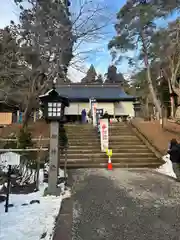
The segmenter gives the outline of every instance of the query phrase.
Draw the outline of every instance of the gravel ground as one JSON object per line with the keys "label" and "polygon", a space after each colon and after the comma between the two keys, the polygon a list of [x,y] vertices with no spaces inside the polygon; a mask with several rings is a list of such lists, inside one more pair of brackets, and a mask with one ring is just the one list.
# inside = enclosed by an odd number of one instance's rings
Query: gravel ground
{"label": "gravel ground", "polygon": [[147,170],[128,170],[116,169],[111,172],[103,169],[95,170],[74,170],[71,172],[73,180],[73,185],[72,189],[73,197],[73,212],[72,235],[72,240],[99,240],[103,239],[114,240],[152,240],[180,240],[180,184],[169,178]]}

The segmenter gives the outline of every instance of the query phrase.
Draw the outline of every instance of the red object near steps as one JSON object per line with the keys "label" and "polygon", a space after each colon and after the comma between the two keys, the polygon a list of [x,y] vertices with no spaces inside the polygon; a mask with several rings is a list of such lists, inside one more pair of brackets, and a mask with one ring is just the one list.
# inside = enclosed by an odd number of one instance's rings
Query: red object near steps
{"label": "red object near steps", "polygon": [[112,170],[113,168],[111,160],[111,158],[109,158],[108,163],[108,170]]}

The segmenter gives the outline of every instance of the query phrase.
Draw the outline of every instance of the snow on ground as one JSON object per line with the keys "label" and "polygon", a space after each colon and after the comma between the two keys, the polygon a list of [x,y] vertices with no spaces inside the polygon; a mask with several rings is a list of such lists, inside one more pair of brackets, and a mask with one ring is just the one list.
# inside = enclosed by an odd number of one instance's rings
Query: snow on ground
{"label": "snow on ground", "polygon": [[[64,194],[57,197],[53,196],[43,196],[44,190],[47,186],[47,184],[44,184],[42,180],[43,175],[43,171],[40,171],[40,191],[29,194],[24,195],[20,194],[18,195],[14,194],[10,194],[9,204],[14,204],[14,207],[9,208],[9,212],[7,213],[4,212],[4,202],[0,204],[1,229],[0,234],[0,240],[8,240],[12,239],[21,240],[40,240],[42,234],[47,235],[42,239],[47,240],[51,239],[56,217],[58,215],[62,200],[65,198],[70,197],[70,191],[68,190]],[[32,204],[29,204],[30,200],[40,200],[40,204],[36,203]],[[27,204],[29,205],[21,206],[25,203],[29,203]]]}
{"label": "snow on ground", "polygon": [[156,170],[156,171],[165,175],[172,176],[170,177],[176,178],[176,175],[173,170],[172,166],[172,162],[170,160],[170,156],[168,153],[166,156],[165,154],[162,158],[165,162],[165,164],[164,164],[160,167],[157,169]]}
{"label": "snow on ground", "polygon": [[[64,170],[63,170],[59,168],[59,178],[63,178],[64,176]],[[49,170],[49,163],[46,163],[44,168],[45,172],[47,172],[48,174]],[[66,177],[68,177],[68,175],[66,172]]]}

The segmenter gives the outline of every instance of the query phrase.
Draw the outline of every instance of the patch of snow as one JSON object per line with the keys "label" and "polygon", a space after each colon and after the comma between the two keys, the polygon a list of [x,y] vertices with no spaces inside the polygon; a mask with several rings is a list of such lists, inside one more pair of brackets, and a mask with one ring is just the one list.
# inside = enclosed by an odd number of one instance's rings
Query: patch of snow
{"label": "patch of snow", "polygon": [[[0,236],[0,240],[8,240],[16,238],[16,240],[38,240],[41,238],[42,234],[46,233],[46,236],[42,239],[47,240],[52,239],[53,230],[56,216],[58,215],[62,200],[71,196],[70,189],[65,190],[61,195],[57,197],[48,195],[49,196],[43,196],[44,190],[48,185],[43,183],[43,170],[41,170],[39,175],[39,179],[40,185],[39,184],[40,191],[25,195],[21,194],[10,194],[9,203],[14,205],[14,207],[9,208],[9,212],[7,213],[4,212],[4,202],[0,204],[1,228]],[[37,203],[33,204],[29,204],[30,203],[31,200],[39,200],[40,204]],[[22,206],[25,202],[29,205]]]}
{"label": "patch of snow", "polygon": [[3,173],[7,173],[8,171],[8,167],[6,166],[1,165],[0,168],[0,169]]}
{"label": "patch of snow", "polygon": [[77,200],[75,202],[74,200],[73,209],[73,221],[76,222],[79,220],[81,213],[82,215],[82,210],[81,206]]}
{"label": "patch of snow", "polygon": [[176,178],[176,174],[174,172],[172,167],[172,163],[170,159],[170,155],[168,153],[166,156],[165,154],[162,158],[165,162],[165,164],[164,164],[157,169],[156,170],[156,171],[165,175],[170,176],[174,178]]}
{"label": "patch of snow", "polygon": [[[48,173],[49,171],[49,163],[45,163],[44,167],[44,171]],[[61,178],[62,177],[63,179],[64,175],[64,170],[60,168],[59,169],[59,177]],[[68,175],[66,172],[66,177],[68,177]]]}
{"label": "patch of snow", "polygon": [[[59,168],[59,176],[60,178],[63,177],[61,178],[65,177],[64,172],[65,171]],[[68,177],[67,171],[66,173],[66,177]]]}
{"label": "patch of snow", "polygon": [[39,96],[40,98],[46,96],[48,96],[53,90],[54,89],[50,89],[50,90],[46,92],[46,93]]}
{"label": "patch of snow", "polygon": [[39,184],[43,184],[44,180],[44,173],[43,169],[40,169],[39,174]]}
{"label": "patch of snow", "polygon": [[71,197],[71,192],[70,188],[67,188],[66,186],[66,190],[65,188],[62,196],[62,199],[66,199]]}

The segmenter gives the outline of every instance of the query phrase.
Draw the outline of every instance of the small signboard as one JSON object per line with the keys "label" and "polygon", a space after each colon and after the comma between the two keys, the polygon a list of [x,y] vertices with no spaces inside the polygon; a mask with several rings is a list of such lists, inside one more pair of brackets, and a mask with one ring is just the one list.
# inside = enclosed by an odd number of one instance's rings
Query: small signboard
{"label": "small signboard", "polygon": [[20,155],[16,153],[12,152],[7,152],[0,155],[0,165],[6,166],[10,165],[14,166],[12,165],[19,165],[20,163]]}
{"label": "small signboard", "polygon": [[100,115],[101,116],[103,116],[103,109],[96,109],[96,113]]}

